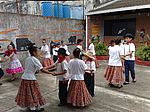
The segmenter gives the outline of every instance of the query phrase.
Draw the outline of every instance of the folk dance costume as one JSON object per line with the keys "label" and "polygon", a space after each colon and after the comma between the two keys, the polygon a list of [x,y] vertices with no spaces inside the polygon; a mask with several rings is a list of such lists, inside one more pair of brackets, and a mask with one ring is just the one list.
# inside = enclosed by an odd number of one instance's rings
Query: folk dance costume
{"label": "folk dance costume", "polygon": [[23,110],[28,109],[26,108],[30,108],[32,110],[40,109],[44,107],[46,105],[46,101],[44,97],[42,95],[40,91],[40,88],[38,82],[37,83],[36,78],[34,74],[37,68],[39,70],[43,68],[39,60],[33,56],[31,56],[27,58],[25,62],[25,71],[21,78],[22,78],[22,79],[19,89],[18,93],[15,99],[15,102],[17,102],[17,106],[21,108]]}
{"label": "folk dance costume", "polygon": [[125,70],[125,81],[128,82],[129,82],[129,71],[130,69],[132,79],[134,80],[135,78],[135,72],[134,68],[135,58],[135,45],[130,41],[131,42],[127,42],[124,46],[124,54],[127,54],[131,52],[132,50],[133,52],[131,55],[127,56],[126,57],[125,62],[124,60]]}
{"label": "folk dance costume", "polygon": [[48,45],[44,45],[46,46],[42,46],[41,51],[46,52],[46,53],[43,58],[42,62],[42,66],[45,67],[46,67],[50,66],[54,64],[54,61],[52,59],[50,54]]}
{"label": "folk dance costume", "polygon": [[90,44],[88,49],[93,52],[93,56],[96,60],[94,60],[95,62],[95,66],[98,67],[99,65],[99,64],[97,60],[95,54],[94,44],[92,43]]}
{"label": "folk dance costume", "polygon": [[73,58],[75,59],[70,60],[69,64],[71,75],[71,81],[69,87],[67,99],[67,102],[72,104],[74,106],[84,106],[89,105],[89,104],[91,101],[91,96],[88,91],[85,84],[84,80],[83,71],[86,70],[86,66],[84,62],[84,61],[81,60],[77,58]]}
{"label": "folk dance costume", "polygon": [[57,60],[54,64],[54,67],[55,65],[57,69],[57,73],[59,73],[65,70],[68,71],[66,73],[61,75],[57,75],[57,79],[59,80],[59,95],[60,103],[65,104],[67,104],[67,101],[66,101],[68,93],[67,89],[69,78],[69,68],[68,63],[65,58],[66,57],[62,57],[62,58]]}
{"label": "folk dance costume", "polygon": [[17,56],[16,58],[17,50],[15,49],[10,50],[12,51],[7,51],[9,50],[5,51],[5,55],[9,57],[12,53],[13,51],[14,53],[14,54],[11,58],[10,56],[10,60],[6,69],[6,73],[11,74],[17,73],[23,71],[24,70],[20,62],[17,58]]}
{"label": "folk dance costume", "polygon": [[117,84],[121,84],[122,85],[124,81],[122,67],[120,55],[124,55],[123,51],[122,50],[119,45],[114,45],[114,47],[110,48],[109,51],[109,56],[110,54],[109,58],[109,62],[105,73],[104,76],[108,82]]}
{"label": "folk dance costume", "polygon": [[63,46],[60,46],[60,48],[64,48],[65,49],[68,56],[64,56],[66,57],[66,60],[69,64],[70,58],[70,53],[69,53],[67,45]]}
{"label": "folk dance costume", "polygon": [[96,59],[93,57],[93,52],[89,51],[87,51],[85,55],[83,52],[83,55],[87,56],[91,59],[86,60],[85,63],[87,67],[87,69],[91,69],[94,71],[86,71],[84,75],[84,80],[87,88],[89,92],[92,97],[94,96],[94,75],[96,70],[95,63],[96,62],[92,61]]}
{"label": "folk dance costume", "polygon": [[54,64],[58,59],[57,55],[58,53],[54,50],[58,50],[60,47],[57,45],[53,47],[53,58]]}

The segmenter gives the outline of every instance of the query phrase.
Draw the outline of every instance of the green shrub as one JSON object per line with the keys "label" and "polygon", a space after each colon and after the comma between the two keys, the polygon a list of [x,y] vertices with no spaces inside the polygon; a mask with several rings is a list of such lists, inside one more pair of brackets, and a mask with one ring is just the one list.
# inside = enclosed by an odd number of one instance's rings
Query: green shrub
{"label": "green shrub", "polygon": [[95,50],[96,56],[107,56],[108,54],[108,45],[107,47],[104,43],[100,43],[100,44],[95,45]]}
{"label": "green shrub", "polygon": [[137,58],[142,60],[145,61],[150,61],[150,46],[148,46],[145,44],[141,44],[136,50],[136,54]]}

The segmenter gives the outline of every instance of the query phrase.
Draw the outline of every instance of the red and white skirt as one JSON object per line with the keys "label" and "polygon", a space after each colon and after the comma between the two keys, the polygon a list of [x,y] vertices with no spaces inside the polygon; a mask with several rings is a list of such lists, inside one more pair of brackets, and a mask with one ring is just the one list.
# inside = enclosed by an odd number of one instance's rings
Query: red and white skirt
{"label": "red and white skirt", "polygon": [[17,102],[17,106],[21,108],[23,110],[28,109],[26,108],[30,108],[32,110],[40,109],[44,107],[46,105],[46,101],[44,97],[42,95],[40,91],[40,89],[39,85],[36,80],[26,80],[22,79],[19,89],[18,93],[15,99],[15,102]]}
{"label": "red and white skirt", "polygon": [[70,54],[69,56],[65,56],[67,62],[69,63],[70,59]]}
{"label": "red and white skirt", "polygon": [[109,80],[107,81],[113,83],[118,84],[123,84],[124,80],[122,68],[122,66],[112,66],[108,65],[106,70],[106,74],[105,72],[104,77],[107,79],[105,80]]}
{"label": "red and white skirt", "polygon": [[84,80],[71,80],[69,87],[67,99],[67,102],[72,104],[74,106],[81,106],[83,107],[89,105],[91,101],[92,96],[90,95],[86,87]]}
{"label": "red and white skirt", "polygon": [[96,60],[94,60],[96,68],[97,67],[99,66],[99,64],[97,60],[95,55],[93,56]]}

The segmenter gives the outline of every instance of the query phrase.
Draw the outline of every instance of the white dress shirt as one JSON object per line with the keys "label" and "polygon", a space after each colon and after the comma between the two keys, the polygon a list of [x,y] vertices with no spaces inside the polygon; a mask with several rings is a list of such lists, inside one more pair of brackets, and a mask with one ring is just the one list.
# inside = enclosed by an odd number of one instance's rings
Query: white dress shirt
{"label": "white dress shirt", "polygon": [[66,70],[67,72],[66,73],[61,75],[57,75],[57,79],[61,81],[63,81],[63,77],[64,78],[67,80],[69,80],[69,69],[68,62],[65,60],[67,59],[64,60],[60,63],[58,63],[58,59],[54,64],[55,67],[56,65],[57,73],[59,73]]}

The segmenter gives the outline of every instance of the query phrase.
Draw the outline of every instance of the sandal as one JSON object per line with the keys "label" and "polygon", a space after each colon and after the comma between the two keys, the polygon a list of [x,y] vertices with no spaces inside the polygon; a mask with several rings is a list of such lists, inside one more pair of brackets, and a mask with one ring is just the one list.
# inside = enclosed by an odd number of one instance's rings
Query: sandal
{"label": "sandal", "polygon": [[129,82],[125,82],[123,83],[124,85],[129,84]]}

